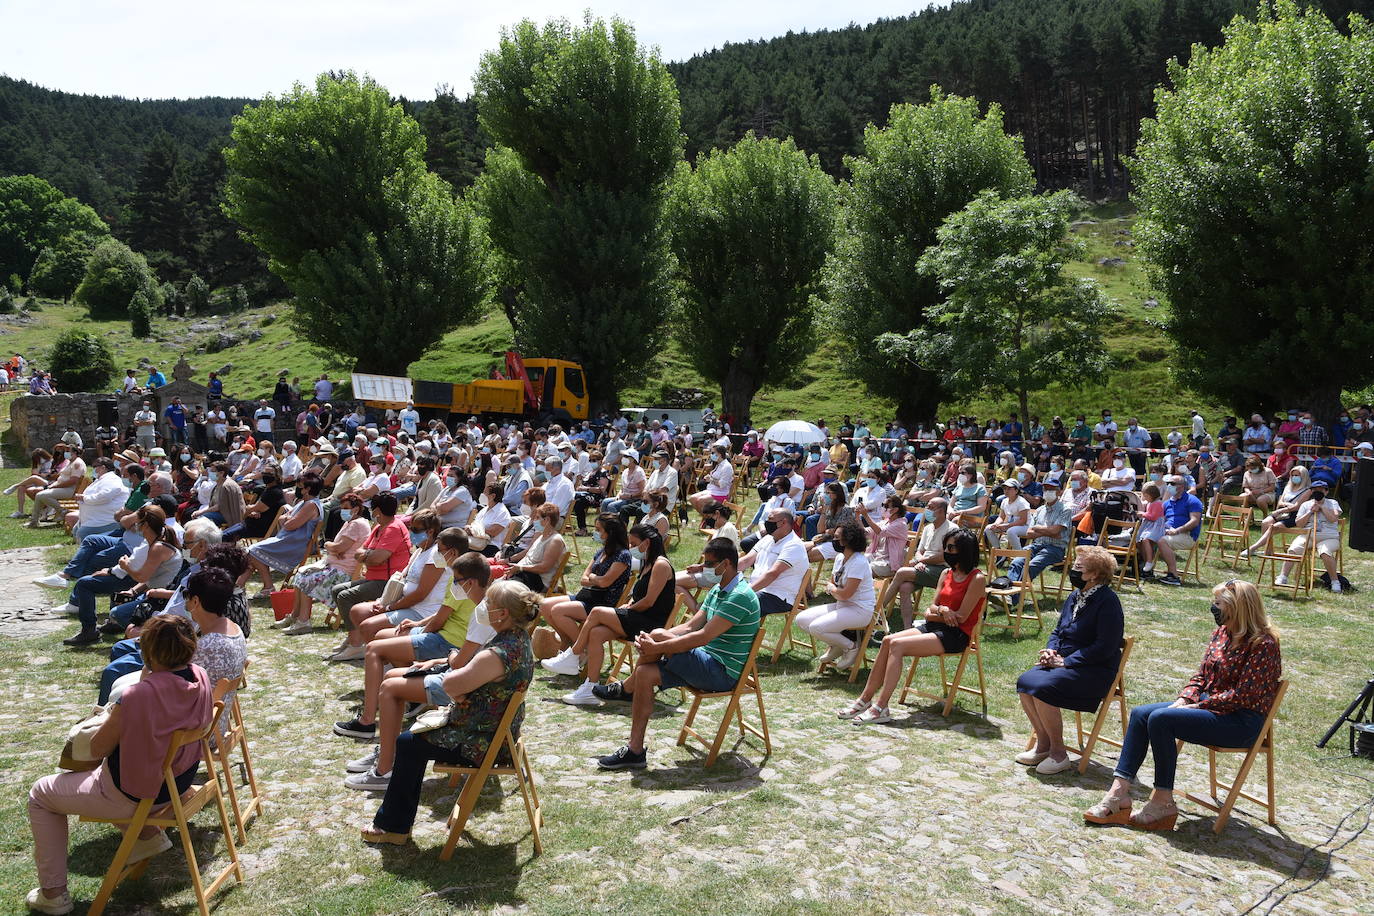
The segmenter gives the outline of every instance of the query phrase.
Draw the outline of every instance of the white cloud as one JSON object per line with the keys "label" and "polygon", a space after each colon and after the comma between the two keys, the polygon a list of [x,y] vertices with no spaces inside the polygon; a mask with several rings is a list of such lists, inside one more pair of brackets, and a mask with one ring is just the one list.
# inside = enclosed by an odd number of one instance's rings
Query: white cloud
{"label": "white cloud", "polygon": [[634,24],[641,43],[659,46],[665,60],[679,60],[724,44],[904,15],[932,0],[855,0],[842,4],[812,0],[698,1],[687,4],[657,0],[620,0],[613,4],[527,0],[503,4],[402,0],[383,3],[349,0],[222,0],[218,3],[159,0],[0,0],[0,34],[8,37],[1,67],[7,75],[65,91],[147,98],[221,96],[255,97],[285,90],[296,81],[309,83],[318,72],[350,68],[370,74],[394,93],[428,99],[437,83],[450,83],[461,94],[467,93],[482,54],[496,45],[500,29],[527,17],[541,22],[556,16],[578,21],[589,6],[595,16],[618,15]]}

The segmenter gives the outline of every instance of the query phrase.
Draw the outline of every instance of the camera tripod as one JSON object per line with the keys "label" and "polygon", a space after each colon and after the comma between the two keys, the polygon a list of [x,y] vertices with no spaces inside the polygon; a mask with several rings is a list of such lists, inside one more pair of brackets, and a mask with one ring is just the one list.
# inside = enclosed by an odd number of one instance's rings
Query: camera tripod
{"label": "camera tripod", "polygon": [[[1374,679],[1370,679],[1360,692],[1333,724],[1317,744],[1318,749],[1324,747],[1336,733],[1342,725],[1348,722],[1352,724],[1367,722],[1371,704],[1374,703]],[[1351,740],[1353,753],[1355,739],[1352,732]]]}

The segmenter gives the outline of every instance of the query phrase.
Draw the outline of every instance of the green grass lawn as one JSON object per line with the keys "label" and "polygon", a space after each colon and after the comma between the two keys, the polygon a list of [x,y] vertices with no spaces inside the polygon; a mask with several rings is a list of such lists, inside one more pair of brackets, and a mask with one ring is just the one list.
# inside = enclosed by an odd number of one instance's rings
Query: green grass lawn
{"label": "green grass lawn", "polygon": [[[1254,811],[1238,815],[1218,839],[1202,809],[1185,801],[1178,831],[1166,836],[1085,828],[1080,814],[1109,784],[1109,747],[1085,776],[1037,777],[1011,762],[1029,734],[1012,686],[1046,638],[989,633],[984,644],[989,716],[967,697],[947,721],[926,704],[901,709],[894,725],[858,729],[832,715],[860,689],[833,675],[820,676],[802,648],[761,667],[774,753],[766,757],[757,741],[726,742],[727,753],[708,771],[698,754],[672,745],[685,709],[666,693],[649,729],[650,771],[598,774],[591,759],[625,742],[629,707],[575,708],[555,702],[574,682],[538,671],[528,701],[525,734],[545,811],[544,854],[533,858],[519,796],[502,797],[489,787],[452,862],[436,859],[454,792],[430,780],[410,848],[366,848],[355,833],[375,812],[376,800],[342,787],[343,765],[364,746],[330,735],[330,722],[347,717],[363,683],[360,668],[319,661],[334,633],[288,638],[266,628],[270,615],[259,609],[251,645],[252,679],[243,705],[268,806],[241,850],[248,880],[221,895],[217,914],[323,914],[487,912],[668,914],[1039,913],[1236,913],[1277,885],[1369,792],[1359,778],[1374,776],[1367,761],[1342,760],[1344,735],[1327,751],[1313,748],[1315,740],[1370,676],[1369,592],[1295,600],[1266,593],[1266,606],[1283,633],[1285,675],[1293,681],[1278,726],[1279,829],[1268,828]],[[0,639],[0,666],[15,672],[0,719],[0,914],[21,913],[20,897],[34,882],[24,794],[34,778],[52,771],[64,730],[92,701],[105,650],[63,650],[59,634]],[[1208,589],[1192,583],[1181,589],[1122,590],[1128,633],[1138,640],[1125,682],[1131,704],[1169,698],[1195,670],[1211,627]],[[1331,871],[1288,912],[1365,913],[1373,911],[1374,840],[1365,834],[1331,858]],[[116,893],[111,913],[186,913],[194,907],[179,847]],[[72,833],[72,889],[79,901],[91,900],[116,841],[109,827],[79,824]],[[1179,789],[1198,790],[1205,779],[1205,757],[1190,748],[1181,762]],[[197,842],[204,854],[223,854],[210,812],[198,816]],[[1374,560],[1347,551],[1346,574],[1359,586],[1374,580]],[[690,531],[672,555],[678,567],[694,560],[703,541]],[[1304,861],[1300,884],[1319,878],[1327,861],[1324,848]],[[1212,563],[1203,569],[1206,583],[1253,574]],[[721,711],[717,701],[701,713],[713,725]],[[1361,815],[1337,834],[1348,840]]]}

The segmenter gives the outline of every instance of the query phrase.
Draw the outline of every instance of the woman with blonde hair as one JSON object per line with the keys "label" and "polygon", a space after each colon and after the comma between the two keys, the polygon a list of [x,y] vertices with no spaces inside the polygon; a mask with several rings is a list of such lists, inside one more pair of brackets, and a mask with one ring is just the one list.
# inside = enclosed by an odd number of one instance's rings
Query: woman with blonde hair
{"label": "woman with blonde hair", "polygon": [[[484,602],[474,613],[478,622],[488,625],[496,634],[465,664],[444,674],[429,674],[423,679],[432,699],[450,703],[446,725],[425,733],[404,732],[396,739],[394,760],[383,800],[371,826],[361,830],[364,842],[407,844],[419,804],[421,787],[430,761],[469,767],[478,766],[487,753],[511,698],[531,684],[534,664],[528,629],[539,614],[540,596],[521,583],[502,579],[488,588]],[[524,714],[523,708],[514,715],[510,727],[512,736],[518,737]],[[439,691],[432,689],[431,680],[438,681]]]}
{"label": "woman with blonde hair", "polygon": [[[1231,580],[1213,588],[1212,618],[1217,623],[1199,669],[1173,702],[1146,704],[1132,710],[1112,786],[1101,802],[1084,812],[1085,822],[1099,824],[1125,824],[1146,830],[1172,830],[1178,813],[1173,797],[1178,741],[1232,748],[1246,747],[1254,742],[1275,699],[1282,672],[1278,633],[1268,619],[1257,587],[1245,581]],[[1130,786],[1147,753],[1153,751],[1155,764],[1154,789],[1146,805],[1137,814],[1131,814]]]}
{"label": "woman with blonde hair", "polygon": [[1120,662],[1124,620],[1121,602],[1109,584],[1117,573],[1117,561],[1104,547],[1079,547],[1068,575],[1074,590],[1065,601],[1059,619],[1034,667],[1020,676],[1016,684],[1021,704],[1034,730],[1035,746],[1016,756],[1016,762],[1033,767],[1041,774],[1055,774],[1074,767],[1063,741],[1061,709],[1094,712],[1109,689]]}

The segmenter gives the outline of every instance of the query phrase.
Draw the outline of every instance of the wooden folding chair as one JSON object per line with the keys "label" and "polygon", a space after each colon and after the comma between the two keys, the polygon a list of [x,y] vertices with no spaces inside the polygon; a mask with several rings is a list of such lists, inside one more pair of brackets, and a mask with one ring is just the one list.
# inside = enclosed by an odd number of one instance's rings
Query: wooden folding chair
{"label": "wooden folding chair", "polygon": [[[1066,751],[1081,756],[1078,768],[1080,774],[1086,773],[1095,745],[1100,742],[1121,749],[1121,742],[1103,735],[1102,729],[1112,704],[1117,704],[1121,722],[1123,739],[1128,722],[1128,706],[1124,685],[1124,672],[1134,644],[1134,637],[1128,637],[1122,640],[1122,655],[1113,681],[1095,713],[1092,727],[1085,742],[1084,738],[1083,715],[1082,711],[1075,711],[1077,742],[1073,747],[1066,744]],[[1035,739],[1033,734],[1026,744],[1027,751],[1034,747]]]}
{"label": "wooden folding chair", "polygon": [[[449,775],[448,785],[457,786],[461,778],[465,780],[448,821],[448,836],[439,856],[441,861],[448,861],[452,856],[464,827],[475,808],[482,788],[490,776],[513,775],[520,789],[530,824],[535,854],[542,853],[541,829],[542,825],[542,812],[533,774],[522,737],[515,737],[510,729],[515,715],[523,707],[526,692],[522,690],[512,695],[488,750],[478,767],[466,767],[435,763],[434,772]],[[509,764],[497,763],[503,749],[508,756]]]}
{"label": "wooden folding chair", "polygon": [[[771,662],[777,662],[786,646],[789,650],[799,644],[806,646],[814,657],[817,651],[814,638],[807,632],[801,641],[794,636],[794,622],[797,615],[807,607],[807,596],[812,583],[812,573],[809,567],[804,575],[792,607],[785,615],[781,631],[771,649],[765,646],[763,651],[772,653]],[[762,618],[759,630],[763,631],[766,618]]]}
{"label": "wooden folding chair", "polygon": [[[631,662],[634,651],[634,645],[633,640],[617,639],[608,644],[613,648],[613,653],[607,653],[607,657],[614,657],[607,676],[608,680],[614,680],[619,678],[623,669],[628,665],[632,671],[634,666]],[[686,608],[685,596],[678,594],[664,628],[669,629],[685,622],[683,613]],[[664,587],[673,587],[672,581]],[[616,646],[620,649],[614,652]]]}
{"label": "wooden folding chair", "polygon": [[[1205,530],[1203,537],[1203,553],[1201,561],[1205,565],[1215,544],[1218,548],[1221,561],[1228,561],[1227,550],[1228,543],[1234,547],[1233,556],[1229,558],[1233,566],[1241,559],[1239,553],[1248,546],[1252,516],[1252,509],[1223,503],[1216,506],[1216,510]],[[1247,565],[1250,562],[1247,554]]]}
{"label": "wooden folding chair", "polygon": [[998,574],[997,560],[1005,558],[1009,563],[1017,559],[1022,559],[1020,578],[1006,588],[996,588],[989,586],[987,591],[989,610],[994,600],[1001,606],[1007,617],[1007,624],[993,623],[987,624],[998,629],[1011,629],[1014,638],[1020,639],[1022,623],[1034,622],[1037,634],[1043,627],[1043,622],[1035,602],[1034,587],[1029,577],[1030,549],[995,548],[987,552],[987,576],[990,583]]}
{"label": "wooden folding chair", "polygon": [[[959,692],[969,693],[979,697],[982,705],[983,715],[987,716],[987,704],[985,680],[980,648],[984,617],[980,611],[974,611],[980,615],[965,650],[960,654],[952,680],[948,675],[946,664],[949,654],[938,655],[943,692],[939,695],[915,690],[917,696],[944,702],[942,716],[949,716]],[[909,694],[914,691],[912,686],[921,658],[913,658],[898,702],[905,705]],[[970,657],[975,661],[978,677],[978,689],[965,686],[962,682]]]}
{"label": "wooden folding chair", "polygon": [[[887,620],[884,608],[876,604],[874,610],[866,627],[862,631],[856,644],[859,650],[854,663],[850,666],[848,679],[848,683],[854,683],[860,671],[865,669],[869,666],[868,652],[869,646],[873,636],[880,628],[885,632],[887,628]],[[828,669],[839,670],[835,662],[823,662],[818,669],[818,674],[823,673]]]}
{"label": "wooden folding chair", "polygon": [[[215,764],[216,758],[209,745],[210,736],[224,707],[222,700],[215,703],[209,722],[202,728],[173,731],[162,767],[164,782],[170,797],[171,817],[165,813],[168,805],[159,806],[159,816],[152,816],[153,799],[140,800],[132,816],[126,819],[111,819],[82,816],[80,821],[116,824],[124,830],[124,836],[106,873],[102,886],[87,912],[91,916],[101,916],[119,882],[129,877],[139,878],[153,859],[147,858],[127,868],[126,863],[140,832],[146,827],[177,828],[186,858],[200,915],[210,916],[208,901],[231,876],[241,883],[243,875]],[[213,800],[216,805],[230,862],[206,885],[197,861],[189,829],[189,819]],[[178,751],[183,747],[198,742],[201,746],[201,756],[207,771],[207,780],[183,797],[177,786],[172,766]]]}
{"label": "wooden folding chair", "polygon": [[283,520],[287,511],[288,507],[284,505],[278,508],[266,532],[261,538],[244,536],[238,540],[238,546],[245,548],[261,541],[275,536],[279,532],[279,527]]}
{"label": "wooden folding chair", "polygon": [[[1057,563],[1046,567],[1035,581],[1041,599],[1048,601],[1052,599],[1058,601],[1073,591],[1072,585],[1067,584],[1067,574],[1074,561],[1076,543],[1071,531],[1064,559]],[[1049,577],[1057,572],[1058,576],[1055,586],[1049,584]]]}
{"label": "wooden folding chair", "polygon": [[[226,708],[223,714],[226,727],[215,736],[215,750],[237,829],[238,843],[242,846],[246,841],[247,822],[261,813],[264,796],[257,783],[246,734],[246,730],[239,702],[239,692],[247,687],[246,672],[235,681],[221,679],[216,689],[216,695],[225,695]],[[232,773],[233,764],[232,757],[236,746],[242,758],[239,762],[247,795],[245,804],[240,805],[237,782]]]}
{"label": "wooden folding chair", "polygon": [[1117,570],[1114,586],[1119,591],[1128,577],[1139,592],[1141,589],[1138,544],[1138,539],[1141,523],[1140,518],[1130,522],[1109,518],[1105,518],[1098,539],[1098,545],[1102,547],[1117,560]]}
{"label": "wooden folding chair", "polygon": [[[693,695],[693,702],[684,721],[677,739],[677,746],[683,746],[689,736],[709,749],[705,764],[710,767],[717,759],[726,734],[733,720],[737,720],[741,738],[748,732],[764,740],[765,756],[771,755],[771,746],[762,691],[757,669],[757,659],[765,633],[762,620],[738,680],[733,690],[721,692],[705,692],[687,686],[682,690]],[[703,699],[730,697],[713,741],[709,741],[692,727]],[[761,730],[745,720],[742,711],[741,698],[746,694],[753,694],[757,702]]]}
{"label": "wooden folding chair", "polygon": [[[1190,793],[1186,795],[1188,799],[1218,814],[1212,830],[1219,834],[1229,819],[1237,801],[1242,798],[1266,807],[1268,824],[1277,825],[1276,791],[1273,753],[1274,739],[1274,720],[1287,690],[1288,680],[1282,680],[1257,738],[1249,747],[1231,748],[1203,745],[1208,750],[1210,797],[1206,798]],[[1262,799],[1243,792],[1243,786],[1259,754],[1264,754],[1266,769],[1266,797]],[[1230,784],[1220,781],[1217,772],[1217,754],[1245,754],[1234,781]],[[1181,740],[1176,743],[1180,751],[1185,743]],[[1224,801],[1219,792],[1226,792]]]}
{"label": "wooden folding chair", "polygon": [[[1270,543],[1259,556],[1260,560],[1255,583],[1257,587],[1266,582],[1265,575],[1267,566],[1269,575],[1267,583],[1271,589],[1290,591],[1296,597],[1300,590],[1310,597],[1315,559],[1317,517],[1314,512],[1311,523],[1302,528],[1273,527]],[[1279,584],[1276,580],[1286,562],[1294,562],[1296,566],[1287,584]],[[1306,536],[1304,549],[1300,552],[1294,552],[1291,545],[1300,536]]]}

